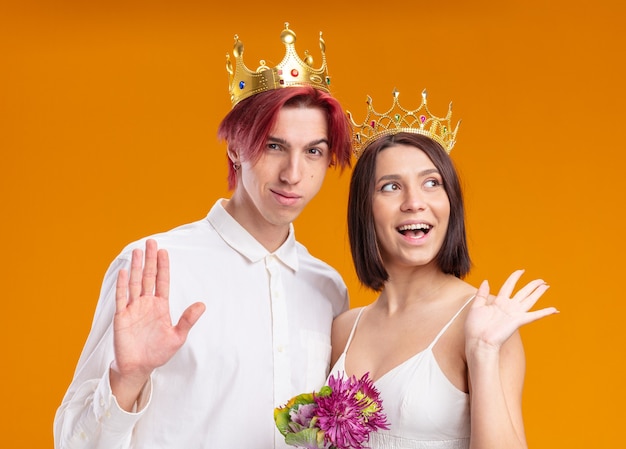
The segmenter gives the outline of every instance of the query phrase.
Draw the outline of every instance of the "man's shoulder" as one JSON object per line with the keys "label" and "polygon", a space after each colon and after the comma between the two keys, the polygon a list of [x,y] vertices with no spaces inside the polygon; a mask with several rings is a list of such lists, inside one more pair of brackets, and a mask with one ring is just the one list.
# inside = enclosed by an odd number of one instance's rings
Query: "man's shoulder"
{"label": "man's shoulder", "polygon": [[213,230],[206,218],[180,225],[165,231],[145,236],[128,244],[122,250],[119,257],[129,256],[135,248],[144,249],[146,240],[151,239],[155,240],[160,248],[171,250],[181,246],[198,245],[209,237]]}
{"label": "man's shoulder", "polygon": [[343,283],[341,276],[335,268],[327,262],[311,254],[305,246],[298,242],[296,242],[296,246],[298,255],[298,262],[301,269],[323,275],[327,277],[335,278],[339,279]]}

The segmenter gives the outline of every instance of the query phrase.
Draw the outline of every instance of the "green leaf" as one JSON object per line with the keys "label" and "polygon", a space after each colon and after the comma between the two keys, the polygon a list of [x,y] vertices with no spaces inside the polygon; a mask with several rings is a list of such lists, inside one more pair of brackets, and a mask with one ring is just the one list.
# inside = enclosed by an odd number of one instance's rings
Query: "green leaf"
{"label": "green leaf", "polygon": [[309,449],[321,449],[325,448],[324,439],[324,432],[314,428],[308,428],[298,432],[285,435],[285,443],[292,446],[296,446]]}
{"label": "green leaf", "polygon": [[289,421],[290,423],[289,411],[290,409],[286,407],[276,408],[274,411],[274,419],[277,427],[279,431],[282,435],[286,436],[289,431]]}

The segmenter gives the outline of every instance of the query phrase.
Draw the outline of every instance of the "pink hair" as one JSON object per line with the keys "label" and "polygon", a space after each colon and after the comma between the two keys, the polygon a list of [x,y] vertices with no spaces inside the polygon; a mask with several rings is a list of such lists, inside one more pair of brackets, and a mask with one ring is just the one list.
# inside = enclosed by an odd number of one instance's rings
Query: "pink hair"
{"label": "pink hair", "polygon": [[[329,94],[311,87],[290,87],[260,93],[239,102],[224,118],[218,128],[218,139],[227,142],[230,150],[237,151],[243,159],[254,161],[258,160],[265,148],[267,138],[275,123],[279,111],[284,107],[298,107],[319,108],[327,113],[329,147],[331,151],[331,165],[338,165],[342,169],[351,165],[351,128],[346,115],[338,101]],[[229,162],[228,186],[231,191],[236,185],[236,172]]]}

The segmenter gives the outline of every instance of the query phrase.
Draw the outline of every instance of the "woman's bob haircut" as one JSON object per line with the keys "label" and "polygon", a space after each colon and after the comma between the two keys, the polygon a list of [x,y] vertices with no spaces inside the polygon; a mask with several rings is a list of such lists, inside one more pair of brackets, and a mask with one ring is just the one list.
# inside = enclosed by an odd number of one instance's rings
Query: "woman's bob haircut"
{"label": "woman's bob haircut", "polygon": [[468,274],[471,267],[471,262],[467,246],[463,199],[458,174],[450,157],[436,141],[419,134],[402,132],[394,135],[383,136],[372,142],[364,149],[356,163],[351,178],[348,205],[348,229],[351,251],[357,275],[362,284],[375,291],[381,291],[389,277],[380,255],[377,237],[375,231],[372,206],[375,183],[376,164],[378,154],[388,148],[399,144],[413,146],[423,151],[431,160],[442,176],[443,184],[450,203],[450,214],[447,232],[441,248],[436,257],[436,263],[443,272],[461,278]]}

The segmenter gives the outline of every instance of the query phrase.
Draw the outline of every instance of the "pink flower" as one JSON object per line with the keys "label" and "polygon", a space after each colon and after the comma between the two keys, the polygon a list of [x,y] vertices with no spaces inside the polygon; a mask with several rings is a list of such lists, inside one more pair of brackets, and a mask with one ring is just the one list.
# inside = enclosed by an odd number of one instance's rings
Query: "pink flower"
{"label": "pink flower", "polygon": [[383,411],[381,397],[366,373],[359,381],[353,376],[345,380],[341,377],[330,376],[328,385],[323,387],[318,393],[304,393],[294,397],[283,406],[275,409],[274,416],[277,427],[288,445],[311,449],[365,449],[364,443],[368,441],[370,432],[389,428]]}
{"label": "pink flower", "polygon": [[366,447],[362,444],[368,441],[370,432],[389,428],[382,410],[382,402],[378,393],[367,373],[358,381],[355,376],[345,379],[330,376],[328,385],[333,390],[328,396],[314,396],[319,409],[315,412],[319,419],[318,424],[319,428],[325,432],[325,441],[338,449],[362,449]]}

